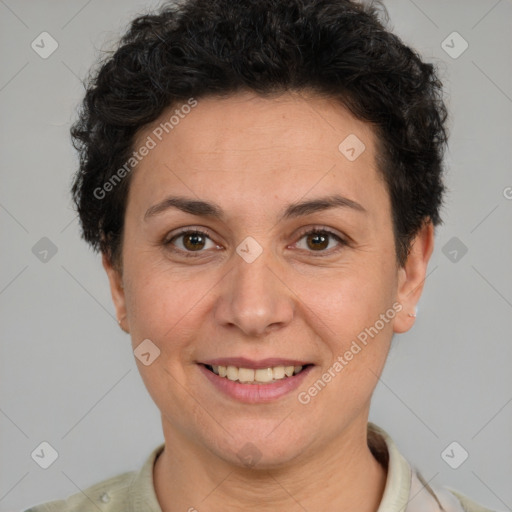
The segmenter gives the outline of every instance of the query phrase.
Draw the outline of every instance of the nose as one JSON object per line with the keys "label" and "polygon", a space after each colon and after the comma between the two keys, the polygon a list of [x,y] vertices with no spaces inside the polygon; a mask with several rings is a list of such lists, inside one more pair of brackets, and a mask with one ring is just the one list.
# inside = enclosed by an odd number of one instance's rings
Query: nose
{"label": "nose", "polygon": [[215,310],[215,318],[218,324],[230,328],[237,328],[249,337],[255,337],[259,338],[270,332],[284,327],[290,323],[294,314],[294,307],[293,294],[287,286],[283,275],[280,275],[277,265],[273,264],[271,254],[264,251],[254,262],[249,263],[235,253],[233,257],[233,268],[222,282],[220,291]]}

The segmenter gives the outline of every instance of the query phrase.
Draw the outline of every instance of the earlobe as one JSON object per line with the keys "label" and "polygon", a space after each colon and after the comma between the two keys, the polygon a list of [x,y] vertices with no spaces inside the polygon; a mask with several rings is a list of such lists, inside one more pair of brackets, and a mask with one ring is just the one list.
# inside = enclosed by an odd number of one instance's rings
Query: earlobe
{"label": "earlobe", "polygon": [[428,264],[434,248],[434,229],[432,221],[424,222],[424,224],[415,237],[411,245],[410,251],[404,266],[399,269],[398,281],[397,298],[403,308],[400,315],[397,316],[394,323],[394,332],[401,333],[408,331],[415,322],[416,314],[416,307],[422,292],[427,271]]}
{"label": "earlobe", "polygon": [[102,263],[108,277],[109,281],[112,298],[116,311],[116,315],[119,325],[123,331],[128,333],[129,329],[126,306],[125,293],[122,276],[122,274],[112,263],[106,254],[103,252],[102,259]]}

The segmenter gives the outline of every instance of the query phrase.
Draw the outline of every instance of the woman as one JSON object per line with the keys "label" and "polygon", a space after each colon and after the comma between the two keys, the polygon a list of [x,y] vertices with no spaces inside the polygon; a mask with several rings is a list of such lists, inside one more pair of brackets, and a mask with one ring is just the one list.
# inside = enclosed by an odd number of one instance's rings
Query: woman
{"label": "woman", "polygon": [[435,69],[380,25],[376,9],[345,0],[264,0],[260,1],[188,0],[135,20],[116,53],[107,59],[89,85],[80,118],[72,132],[81,160],[73,191],[85,239],[102,254],[120,327],[130,334],[137,363],[146,386],[161,413],[165,444],[155,449],[139,472],[120,475],[60,502],[34,507],[30,511],[122,511],[235,510],[479,511],[486,510],[453,491],[431,488],[400,454],[388,434],[368,422],[370,402],[395,333],[405,332],[413,326],[440,215],[446,111]]}

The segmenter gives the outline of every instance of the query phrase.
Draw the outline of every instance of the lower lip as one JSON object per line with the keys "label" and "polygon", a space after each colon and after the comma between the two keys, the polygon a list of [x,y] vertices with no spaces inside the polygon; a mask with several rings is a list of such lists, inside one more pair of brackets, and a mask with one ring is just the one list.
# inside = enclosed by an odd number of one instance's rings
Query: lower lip
{"label": "lower lip", "polygon": [[204,365],[199,364],[201,371],[217,389],[232,398],[245,403],[258,403],[269,402],[280,398],[298,388],[313,367],[309,366],[304,369],[298,374],[272,383],[264,384],[244,384],[237,381],[232,381],[225,377],[221,377],[209,370]]}

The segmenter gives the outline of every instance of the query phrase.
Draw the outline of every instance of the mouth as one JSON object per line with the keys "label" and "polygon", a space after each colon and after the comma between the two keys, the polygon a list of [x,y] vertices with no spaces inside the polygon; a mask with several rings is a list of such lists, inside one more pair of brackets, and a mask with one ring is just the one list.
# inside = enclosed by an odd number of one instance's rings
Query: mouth
{"label": "mouth", "polygon": [[270,384],[280,382],[298,375],[313,365],[312,364],[292,365],[279,365],[263,367],[250,367],[228,365],[202,364],[207,370],[222,378],[242,384],[251,384],[255,385]]}
{"label": "mouth", "polygon": [[292,394],[308,378],[308,374],[313,370],[315,365],[307,361],[298,359],[270,358],[255,360],[242,357],[231,357],[206,360],[196,362],[201,372],[213,389],[229,399],[248,404],[257,404],[273,402]]}

